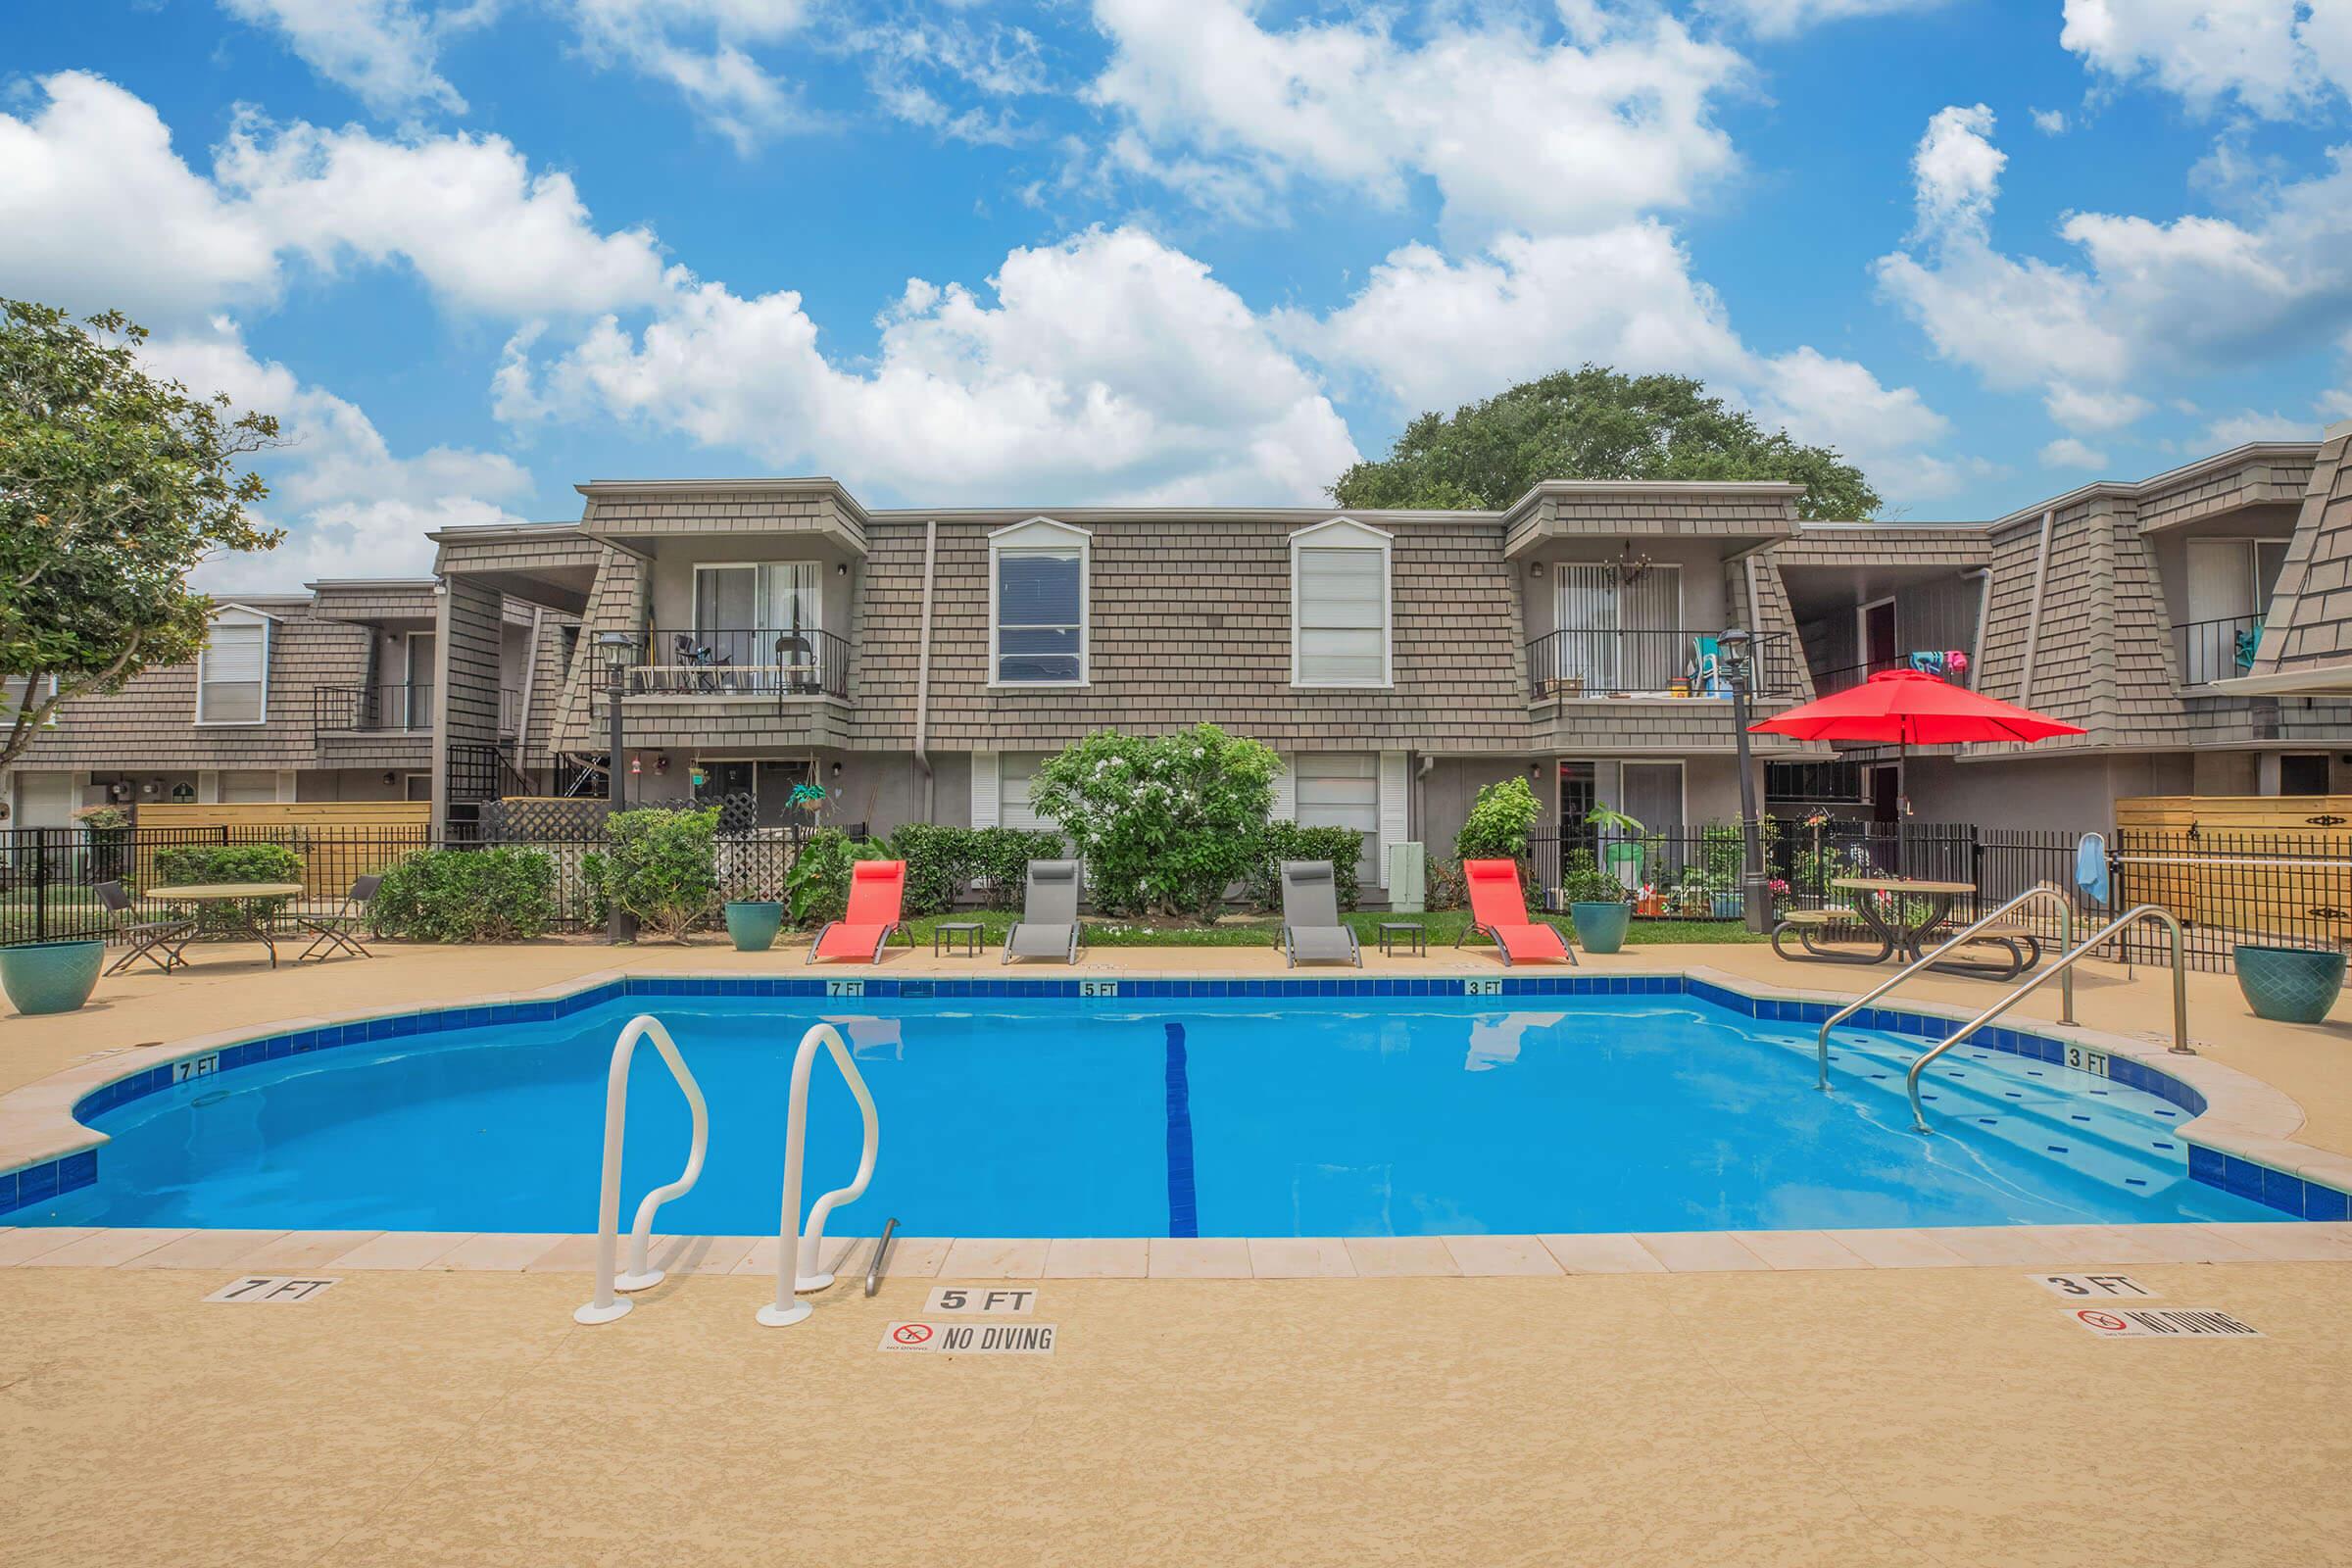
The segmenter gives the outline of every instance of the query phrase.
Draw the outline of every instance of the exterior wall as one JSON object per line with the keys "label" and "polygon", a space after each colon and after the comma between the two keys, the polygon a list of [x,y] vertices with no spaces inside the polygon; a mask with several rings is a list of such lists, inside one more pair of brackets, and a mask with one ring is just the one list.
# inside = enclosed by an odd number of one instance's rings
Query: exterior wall
{"label": "exterior wall", "polygon": [[2254,669],[2257,675],[2334,666],[2352,660],[2352,472],[2347,471],[2347,447],[2352,445],[2352,423],[2330,427],[2318,457],[2292,543],[2277,588]]}
{"label": "exterior wall", "polygon": [[429,775],[429,766],[416,766],[404,770],[392,768],[392,783],[384,783],[385,769],[368,767],[307,770],[297,774],[295,799],[299,802],[372,802],[408,800],[407,784],[410,773]]}
{"label": "exterior wall", "polygon": [[2182,752],[2104,757],[2067,757],[1977,762],[1942,757],[1913,757],[1907,766],[1907,788],[1916,820],[1973,822],[2008,828],[2072,832],[2112,831],[2115,800],[2134,795],[2189,793],[2194,755]]}

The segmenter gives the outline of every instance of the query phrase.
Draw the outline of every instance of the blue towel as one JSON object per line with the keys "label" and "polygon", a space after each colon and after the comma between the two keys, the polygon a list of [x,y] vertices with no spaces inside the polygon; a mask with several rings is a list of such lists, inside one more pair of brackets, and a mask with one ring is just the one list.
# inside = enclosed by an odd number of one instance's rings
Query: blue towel
{"label": "blue towel", "polygon": [[2090,833],[2083,836],[2078,846],[2075,876],[2078,887],[2091,901],[2104,906],[2109,901],[2110,887],[2107,851],[2102,834]]}

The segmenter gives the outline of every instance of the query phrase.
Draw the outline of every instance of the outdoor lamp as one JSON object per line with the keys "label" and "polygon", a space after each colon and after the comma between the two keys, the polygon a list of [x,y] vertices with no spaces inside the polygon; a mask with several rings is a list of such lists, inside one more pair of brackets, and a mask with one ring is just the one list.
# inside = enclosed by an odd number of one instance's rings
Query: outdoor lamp
{"label": "outdoor lamp", "polygon": [[624,666],[633,649],[634,641],[625,633],[614,631],[601,634],[597,640],[609,671],[618,673]]}
{"label": "outdoor lamp", "polygon": [[1748,662],[1754,640],[1750,632],[1736,625],[1723,631],[1717,638],[1718,656],[1732,698],[1735,747],[1741,813],[1742,847],[1742,908],[1748,930],[1761,934],[1771,929],[1771,904],[1756,799],[1753,760],[1748,731],[1752,671]]}
{"label": "outdoor lamp", "polygon": [[1735,626],[1722,632],[1717,639],[1720,658],[1735,670],[1743,668],[1752,645],[1752,635],[1743,628]]}

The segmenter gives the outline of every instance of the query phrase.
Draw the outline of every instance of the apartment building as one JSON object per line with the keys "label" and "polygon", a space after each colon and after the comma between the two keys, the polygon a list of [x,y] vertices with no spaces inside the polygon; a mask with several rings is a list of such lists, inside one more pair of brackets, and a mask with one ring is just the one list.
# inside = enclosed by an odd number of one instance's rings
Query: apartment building
{"label": "apartment building", "polygon": [[[431,800],[437,760],[438,695],[447,685],[440,632],[440,583],[428,578],[315,582],[299,593],[226,596],[216,607],[209,645],[194,662],[144,671],[118,694],[69,700],[0,781],[11,827],[63,827],[80,807],[103,805]],[[502,607],[494,636],[494,746],[507,787],[542,789],[555,766],[545,743],[576,621],[516,602]]]}
{"label": "apartment building", "polygon": [[[2134,483],[2098,482],[1983,523],[1803,523],[1790,484],[1544,482],[1503,512],[1168,507],[869,509],[831,478],[590,482],[578,522],[443,531],[434,580],[327,584],[222,605],[212,649],[193,666],[146,672],[122,695],[71,703],[9,781],[21,824],[99,799],[431,799],[445,824],[606,762],[617,689],[628,795],[641,803],[733,799],[774,825],[816,786],[835,821],[1030,825],[1029,782],[1041,759],[1100,727],[1154,732],[1210,720],[1272,745],[1285,760],[1277,809],[1300,821],[1360,827],[1375,887],[1392,842],[1448,843],[1481,785],[1518,774],[1564,830],[1603,802],[1660,828],[1736,817],[1740,791],[1722,631],[1747,629],[1758,716],[1897,666],[1920,667],[2084,725],[2085,735],[2032,747],[1940,748],[1909,755],[1902,789],[1914,817],[2082,830],[2109,824],[2117,798],[2146,794],[2296,794],[2352,788],[2352,492],[2345,426],[2319,442],[2245,445]],[[1892,754],[1756,737],[1757,782],[1771,809],[1892,817],[1902,810]]]}

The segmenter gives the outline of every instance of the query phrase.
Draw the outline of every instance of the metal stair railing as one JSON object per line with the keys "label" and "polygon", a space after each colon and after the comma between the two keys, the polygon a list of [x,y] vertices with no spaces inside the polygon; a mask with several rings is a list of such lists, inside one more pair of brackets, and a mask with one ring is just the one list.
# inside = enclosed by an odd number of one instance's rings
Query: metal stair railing
{"label": "metal stair railing", "polygon": [[[614,1293],[646,1290],[663,1279],[663,1271],[649,1268],[650,1230],[657,1210],[665,1202],[690,1191],[699,1179],[707,1153],[709,1125],[706,1100],[663,1025],[652,1015],[633,1017],[617,1038],[609,1069],[606,1122],[600,1194],[596,1294],[592,1301],[574,1310],[574,1321],[587,1325],[611,1322],[626,1314],[634,1303]],[[693,1119],[687,1163],[678,1178],[648,1193],[639,1205],[632,1230],[628,1271],[617,1275],[619,1187],[629,1069],[638,1041],[649,1037],[685,1097]]]}
{"label": "metal stair railing", "polygon": [[[775,1296],[771,1303],[758,1310],[759,1323],[777,1328],[800,1322],[811,1314],[811,1304],[796,1299],[796,1292],[825,1290],[835,1277],[819,1268],[819,1258],[825,1226],[832,1209],[861,1197],[870,1181],[878,1154],[879,1123],[873,1100],[840,1033],[829,1023],[816,1023],[804,1034],[794,1059],[789,1102]],[[810,1207],[806,1228],[802,1225],[801,1204],[808,1087],[815,1052],[820,1045],[830,1054],[859,1106],[863,1124],[861,1153],[858,1171],[850,1185],[824,1194]]]}

